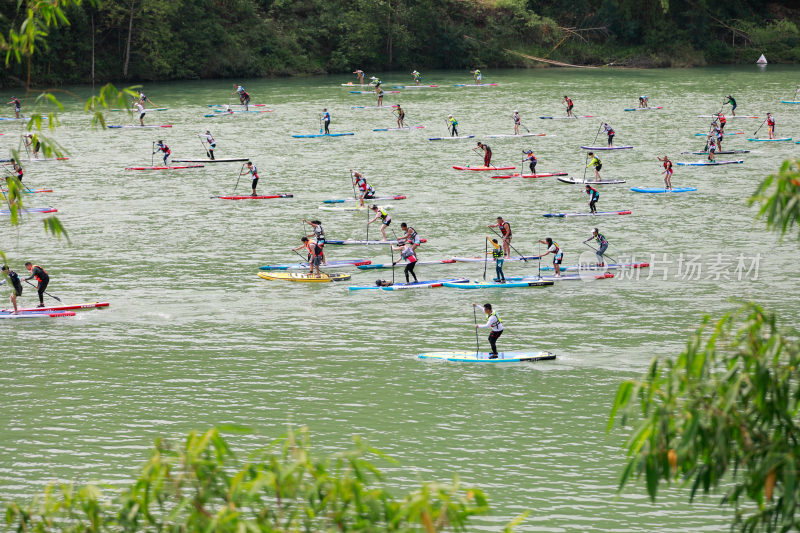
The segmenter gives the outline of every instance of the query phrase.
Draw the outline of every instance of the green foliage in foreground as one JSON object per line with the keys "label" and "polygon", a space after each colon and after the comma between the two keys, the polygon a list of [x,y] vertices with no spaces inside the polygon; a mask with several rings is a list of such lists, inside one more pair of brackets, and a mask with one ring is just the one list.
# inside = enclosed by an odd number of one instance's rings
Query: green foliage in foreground
{"label": "green foliage in foreground", "polygon": [[[691,500],[698,492],[707,493],[722,487],[725,491],[720,503],[733,506],[736,511],[734,526],[743,532],[766,531],[788,531],[800,529],[800,421],[800,344],[797,331],[780,329],[776,315],[750,302],[714,323],[708,315],[677,359],[655,359],[646,374],[639,379],[626,381],[620,385],[609,420],[609,430],[619,413],[624,424],[635,419],[635,429],[627,444],[628,460],[621,476],[620,489],[633,479],[645,478],[648,495],[655,500],[660,483],[681,480],[691,487]],[[761,205],[759,216],[766,218],[768,226],[784,234],[800,222],[800,167],[797,159],[784,162],[778,174],[770,176],[760,185],[750,202]]]}
{"label": "green foliage in foreground", "polygon": [[12,503],[6,507],[5,519],[10,530],[51,532],[150,531],[183,532],[187,531],[240,532],[354,532],[467,531],[468,517],[489,512],[486,498],[479,489],[462,489],[457,479],[452,484],[426,483],[401,499],[395,499],[381,486],[382,474],[366,457],[372,456],[388,459],[356,437],[352,449],[323,458],[313,457],[307,430],[302,429],[241,461],[217,429],[211,429],[203,433],[191,432],[181,444],[158,439],[149,458],[135,481],[121,491],[103,491],[97,486],[50,485],[43,495],[26,505]]}

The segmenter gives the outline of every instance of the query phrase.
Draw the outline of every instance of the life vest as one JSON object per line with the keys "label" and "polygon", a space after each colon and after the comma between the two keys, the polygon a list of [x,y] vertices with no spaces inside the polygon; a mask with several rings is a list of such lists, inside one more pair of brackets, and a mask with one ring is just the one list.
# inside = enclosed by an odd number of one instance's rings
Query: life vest
{"label": "life vest", "polygon": [[511,230],[510,225],[511,224],[506,221],[504,221],[502,225],[501,223],[499,230],[500,229],[501,233],[504,237],[511,236],[512,234]]}
{"label": "life vest", "polygon": [[595,236],[595,239],[599,245],[602,245],[607,243],[607,241],[604,236],[605,235],[601,234],[598,232],[597,236]]}
{"label": "life vest", "polygon": [[[31,269],[31,272],[35,271],[36,269],[40,269],[41,271],[44,275],[49,277],[47,272],[41,267],[38,265],[33,265]],[[37,281],[38,282],[42,282],[42,281],[38,275],[34,275],[34,276]]]}
{"label": "life vest", "polygon": [[568,107],[572,107],[573,106],[573,102],[571,98],[567,98],[566,100],[566,104]]}
{"label": "life vest", "polygon": [[595,189],[591,187],[590,188],[588,192],[586,193],[590,195],[592,200],[600,199],[599,198],[599,192]]}
{"label": "life vest", "polygon": [[503,252],[502,248],[498,247],[493,249],[492,254],[493,259],[497,260],[502,258],[503,256]]}
{"label": "life vest", "polygon": [[493,315],[497,320],[497,323],[490,328],[494,332],[501,331],[502,326],[502,322],[500,318],[496,313],[497,312],[492,312],[489,316],[490,319]]}

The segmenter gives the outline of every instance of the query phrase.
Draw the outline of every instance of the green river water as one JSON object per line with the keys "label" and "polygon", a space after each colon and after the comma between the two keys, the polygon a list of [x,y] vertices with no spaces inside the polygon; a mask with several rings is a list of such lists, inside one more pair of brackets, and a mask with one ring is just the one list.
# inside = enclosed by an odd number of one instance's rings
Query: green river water
{"label": "green river water", "polygon": [[[70,152],[69,162],[27,164],[25,184],[55,190],[26,200],[29,206],[55,206],[73,244],[44,236],[38,214],[12,229],[0,218],[0,246],[19,273],[27,259],[43,265],[51,275],[49,291],[68,303],[110,301],[109,309],[56,320],[11,320],[0,322],[0,498],[26,499],[52,480],[96,481],[119,486],[131,478],[155,438],[226,423],[245,424],[272,438],[285,432],[287,425],[309,425],[320,453],[343,449],[355,433],[400,461],[401,467],[384,465],[394,488],[406,490],[423,480],[460,478],[489,492],[493,515],[475,520],[471,530],[496,531],[522,511],[532,510],[519,531],[723,531],[733,516],[718,507],[716,495],[689,506],[687,489],[668,489],[652,505],[641,484],[616,494],[627,430],[618,426],[606,435],[607,416],[620,380],[641,374],[653,356],[677,355],[705,312],[718,316],[736,305],[731,299],[753,299],[779,312],[786,322],[797,314],[797,244],[766,231],[745,203],[759,181],[798,151],[794,143],[747,143],[769,110],[775,114],[778,134],[800,138],[800,108],[779,103],[794,92],[800,68],[750,66],[683,70],[488,70],[483,77],[501,84],[493,88],[453,88],[470,80],[467,73],[428,72],[425,81],[441,88],[386,95],[386,103],[402,102],[409,121],[426,129],[392,134],[371,129],[395,125],[387,110],[349,108],[374,102],[340,87],[350,76],[243,81],[255,103],[267,103],[275,113],[206,119],[207,103],[228,103],[231,80],[148,84],[144,91],[168,112],[148,112],[147,123],[174,123],[173,129],[92,131],[78,103],[63,95],[67,109],[55,138]],[[420,260],[482,254],[488,225],[500,214],[513,225],[515,248],[527,254],[538,254],[537,241],[551,235],[565,250],[565,264],[576,264],[594,225],[611,241],[610,256],[654,263],[637,274],[593,282],[563,282],[553,287],[506,290],[347,291],[348,285],[367,285],[392,273],[354,271],[351,282],[300,285],[257,278],[259,265],[295,262],[303,218],[321,218],[329,238],[365,238],[365,214],[319,212],[322,199],[352,196],[348,169],[361,168],[380,194],[405,193],[409,199],[392,204],[393,228],[405,220],[430,241],[420,249]],[[544,219],[542,213],[587,210],[583,187],[558,183],[555,178],[492,180],[489,173],[453,171],[452,164],[481,164],[470,150],[479,139],[493,147],[495,164],[519,164],[522,149],[530,147],[539,158],[538,171],[563,170],[580,179],[585,163],[581,144],[591,144],[602,119],[616,128],[616,144],[633,144],[633,150],[601,154],[604,178],[626,178],[627,184],[602,186],[599,210],[632,209],[633,215],[584,219]],[[632,193],[628,186],[661,186],[659,155],[668,154],[674,162],[702,160],[679,152],[701,149],[709,121],[695,116],[718,111],[726,93],[736,96],[739,113],[762,119],[730,119],[726,130],[747,132],[728,139],[725,148],[751,149],[743,164],[712,168],[675,166],[674,186],[697,186],[698,192],[665,196]],[[260,192],[291,192],[293,199],[227,203],[209,196],[233,192],[240,163],[169,172],[125,172],[124,166],[151,164],[151,142],[164,138],[177,158],[205,157],[196,135],[208,128],[217,137],[217,157],[250,156],[260,169]],[[559,359],[535,364],[501,366],[429,363],[414,358],[421,351],[475,349],[471,302],[492,302],[506,325],[500,348],[553,350]],[[420,279],[483,275],[483,264],[417,267]],[[327,247],[328,259],[363,257],[382,263],[391,260],[386,247]],[[318,132],[322,107],[333,112],[332,132],[354,131],[355,137],[292,140],[289,134]],[[512,111],[519,108],[526,126],[546,137],[488,139],[487,134],[510,133]],[[444,120],[452,112],[471,141],[429,143],[428,137],[446,135]],[[574,98],[576,113],[598,117],[584,120],[539,120],[538,115],[563,115],[562,95]],[[21,125],[0,121],[2,153],[17,146]],[[664,110],[629,113],[641,93]],[[385,87],[411,82],[405,72],[383,75]],[[536,273],[536,265],[509,264],[506,274]],[[109,124],[134,122],[126,113],[110,113]],[[35,304],[35,292],[28,286],[21,301]],[[236,446],[247,448],[253,437],[236,437]],[[88,97],[89,88],[75,87],[78,96]],[[249,189],[244,177],[236,192]]]}

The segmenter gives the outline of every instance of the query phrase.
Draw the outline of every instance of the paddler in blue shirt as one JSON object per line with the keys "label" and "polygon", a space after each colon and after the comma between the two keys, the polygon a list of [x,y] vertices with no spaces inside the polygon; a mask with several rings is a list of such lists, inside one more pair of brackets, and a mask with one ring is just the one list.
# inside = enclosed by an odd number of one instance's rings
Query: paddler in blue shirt
{"label": "paddler in blue shirt", "polygon": [[498,351],[496,345],[497,339],[502,335],[504,328],[499,316],[494,312],[490,303],[481,306],[473,302],[473,306],[482,310],[487,315],[487,323],[484,325],[475,324],[475,328],[488,328],[491,330],[488,338],[491,348],[489,359],[494,359],[498,358]]}
{"label": "paddler in blue shirt", "polygon": [[328,135],[329,133],[329,126],[331,121],[331,117],[330,113],[327,111],[327,107],[323,109],[322,118],[324,126],[324,134]]}
{"label": "paddler in blue shirt", "polygon": [[156,149],[154,153],[161,152],[163,153],[163,158],[164,166],[168,166],[168,159],[171,154],[171,150],[162,140],[158,140],[155,146]]}
{"label": "paddler in blue shirt", "polygon": [[604,236],[604,235],[599,233],[598,228],[594,228],[591,237],[584,241],[583,240],[584,244],[590,242],[588,241],[594,240],[597,242],[598,248],[596,251],[597,260],[598,260],[597,266],[601,267],[605,266],[604,259],[604,253],[608,246],[608,242]]}

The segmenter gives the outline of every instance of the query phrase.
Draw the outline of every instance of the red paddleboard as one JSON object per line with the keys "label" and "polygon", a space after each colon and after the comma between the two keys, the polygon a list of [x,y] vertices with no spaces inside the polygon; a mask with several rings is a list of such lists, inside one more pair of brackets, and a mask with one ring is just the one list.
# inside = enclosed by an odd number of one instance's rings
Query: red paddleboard
{"label": "red paddleboard", "polygon": [[[64,311],[84,309],[90,309],[106,307],[110,305],[108,302],[95,302],[83,304],[64,305],[36,308],[21,308],[17,310],[20,312],[30,312],[53,311]],[[0,313],[4,313],[13,311],[13,309],[1,309]]]}
{"label": "red paddleboard", "polygon": [[139,167],[129,167],[125,168],[126,172],[128,170],[169,170],[180,169],[197,168],[201,168],[205,166],[198,164],[196,165],[174,166],[161,166]]}
{"label": "red paddleboard", "polygon": [[513,177],[532,178],[537,178],[559,176],[565,176],[569,174],[565,172],[555,171],[557,172],[548,173],[526,174],[521,174],[517,173],[509,175],[504,175],[492,176],[493,179],[509,179]]}
{"label": "red paddleboard", "polygon": [[459,170],[481,171],[500,170],[513,170],[517,167],[512,166],[502,167],[496,167],[492,166],[488,167],[482,166],[473,167],[461,166],[454,165],[452,168]]}
{"label": "red paddleboard", "polygon": [[210,198],[215,198],[227,200],[261,200],[265,199],[286,198],[292,198],[294,195],[287,193],[275,193],[277,194],[263,195],[256,195],[228,196],[213,196]]}

